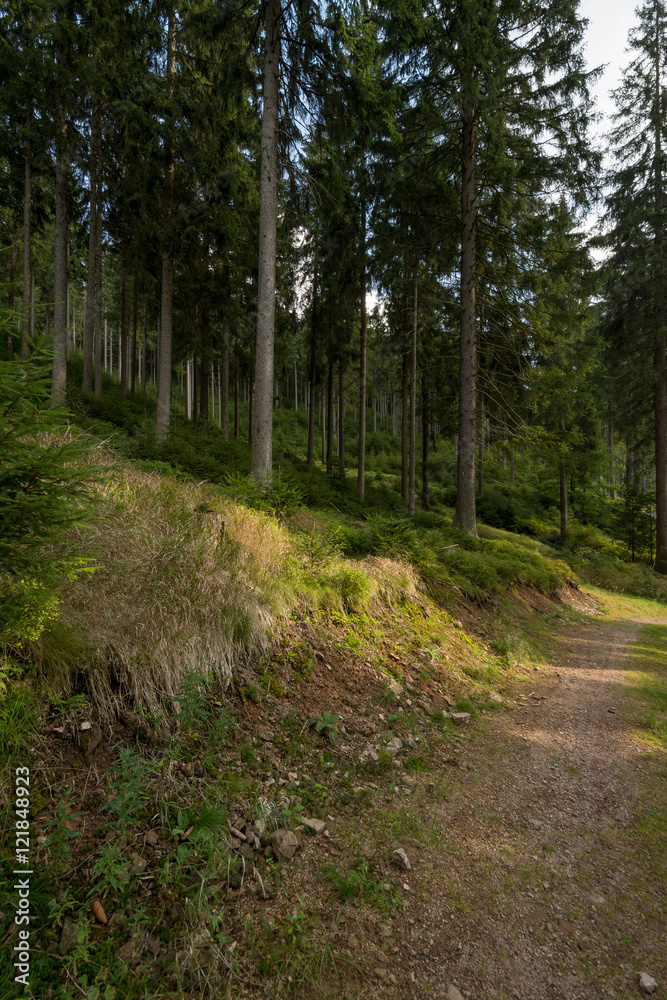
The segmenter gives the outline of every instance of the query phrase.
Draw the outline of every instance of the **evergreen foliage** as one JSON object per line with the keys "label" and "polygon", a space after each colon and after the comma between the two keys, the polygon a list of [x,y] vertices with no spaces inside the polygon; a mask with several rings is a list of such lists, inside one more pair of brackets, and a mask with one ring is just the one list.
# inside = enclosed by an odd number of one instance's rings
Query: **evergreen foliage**
{"label": "evergreen foliage", "polygon": [[68,426],[66,412],[49,408],[50,390],[50,356],[36,346],[26,360],[15,359],[0,361],[0,567],[0,643],[19,646],[26,639],[35,640],[47,623],[57,618],[58,588],[64,578],[72,579],[81,573],[92,571],[91,561],[66,544],[68,528],[90,516],[89,480],[95,470],[81,468],[79,463],[90,447]]}

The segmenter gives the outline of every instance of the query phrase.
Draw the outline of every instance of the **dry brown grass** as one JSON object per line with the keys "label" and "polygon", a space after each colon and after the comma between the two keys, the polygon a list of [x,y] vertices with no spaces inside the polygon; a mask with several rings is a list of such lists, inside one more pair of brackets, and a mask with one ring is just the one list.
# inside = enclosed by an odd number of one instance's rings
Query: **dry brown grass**
{"label": "dry brown grass", "polygon": [[[225,688],[235,668],[267,648],[273,619],[287,612],[295,603],[350,610],[378,603],[388,605],[417,594],[417,578],[410,566],[388,558],[370,557],[356,562],[330,553],[315,573],[300,554],[296,535],[269,515],[232,502],[216,487],[143,471],[118,460],[101,446],[94,451],[95,466],[103,467],[94,489],[100,500],[89,523],[70,534],[69,546],[92,556],[97,567],[92,575],[62,583],[60,617],[70,637],[82,637],[69,644],[48,631],[33,648],[33,662],[64,689],[72,688],[76,675],[83,675],[92,701],[103,717],[133,705],[158,713],[170,707],[187,670],[212,676]],[[224,520],[224,537],[220,537],[220,521]]]}
{"label": "dry brown grass", "polygon": [[[102,712],[116,711],[132,702],[157,712],[177,691],[183,674],[190,669],[215,676],[225,687],[231,676],[234,660],[261,650],[266,644],[272,611],[281,610],[281,585],[289,551],[289,540],[283,528],[262,514],[228,503],[212,487],[204,488],[114,462],[107,455],[109,478],[99,485],[102,502],[97,515],[79,535],[80,546],[94,555],[97,567],[93,575],[65,585],[62,592],[61,619],[87,637],[85,670],[92,699]],[[223,516],[226,526],[223,540],[218,540],[218,518],[196,512],[202,503]]]}

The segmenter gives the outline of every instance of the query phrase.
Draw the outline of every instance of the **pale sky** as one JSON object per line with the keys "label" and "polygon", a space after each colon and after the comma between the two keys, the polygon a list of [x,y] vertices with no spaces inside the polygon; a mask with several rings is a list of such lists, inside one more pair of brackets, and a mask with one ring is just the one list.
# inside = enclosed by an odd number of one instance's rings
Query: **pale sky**
{"label": "pale sky", "polygon": [[638,6],[637,0],[580,0],[580,13],[589,20],[586,38],[586,55],[590,69],[607,63],[604,73],[594,88],[598,107],[605,117],[595,129],[595,134],[602,134],[610,128],[609,116],[616,109],[608,92],[619,83],[622,68],[629,62],[630,56],[626,51],[629,30],[638,22],[635,13]]}

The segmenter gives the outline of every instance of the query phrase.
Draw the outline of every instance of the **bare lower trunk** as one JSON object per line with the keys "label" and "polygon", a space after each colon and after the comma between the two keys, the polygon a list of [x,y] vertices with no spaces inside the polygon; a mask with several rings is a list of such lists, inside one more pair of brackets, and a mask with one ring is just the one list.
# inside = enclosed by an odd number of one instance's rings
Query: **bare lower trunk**
{"label": "bare lower trunk", "polygon": [[200,392],[199,401],[199,422],[202,427],[206,427],[208,415],[209,399],[209,392],[208,365],[204,359],[201,359],[199,367],[199,388]]}
{"label": "bare lower trunk", "polygon": [[339,470],[340,476],[343,481],[345,480],[344,436],[344,421],[345,415],[344,392],[344,366],[341,360],[339,366],[338,406],[338,448]]}
{"label": "bare lower trunk", "polygon": [[462,233],[460,295],[460,352],[458,430],[457,494],[454,526],[476,538],[475,475],[476,416],[476,217],[475,190],[475,113],[470,107],[466,112],[463,125],[462,143],[461,228]]}
{"label": "bare lower trunk", "polygon": [[230,331],[228,317],[223,317],[222,336],[222,355],[221,378],[221,389],[220,402],[221,418],[220,422],[221,430],[221,434],[224,441],[229,441],[229,366],[230,344]]}
{"label": "bare lower trunk", "polygon": [[[160,322],[158,350],[156,434],[158,442],[165,442],[169,433],[171,409],[172,375],[172,319],[173,297],[173,259],[170,246],[173,208],[174,178],[174,168],[173,151],[166,147],[164,211],[164,232],[167,245],[162,254],[162,276]],[[175,68],[175,17],[173,9],[170,9],[168,19],[167,60],[167,76],[168,96],[171,101],[173,95]]]}
{"label": "bare lower trunk", "polygon": [[278,140],[279,96],[280,30],[281,11],[280,0],[266,0],[266,17],[261,155],[257,327],[252,439],[251,472],[256,479],[266,482],[272,476],[273,387],[277,210]]}
{"label": "bare lower trunk", "polygon": [[326,463],[327,473],[332,473],[333,469],[333,445],[334,423],[334,411],[333,398],[334,394],[333,385],[333,362],[329,361],[328,371],[327,392],[327,432]]}
{"label": "bare lower trunk", "polygon": [[416,258],[413,270],[413,307],[410,352],[410,447],[408,497],[408,513],[410,517],[414,517],[415,507],[416,474],[416,411],[417,371],[417,344],[418,322],[418,282],[419,270],[418,259]]}
{"label": "bare lower trunk", "polygon": [[[12,231],[12,239],[10,256],[8,306],[10,313],[13,314],[15,304],[16,286],[17,250],[19,231],[19,211],[16,205],[13,212]],[[14,349],[13,335],[11,325],[7,333],[7,348],[10,358],[13,353]],[[14,317],[10,314],[10,322],[14,322]]]}
{"label": "bare lower trunk", "polygon": [[317,266],[314,270],[311,312],[309,356],[309,388],[308,421],[307,465],[314,467],[314,430],[316,362],[316,308],[317,286]]}
{"label": "bare lower trunk", "polygon": [[128,278],[126,265],[123,259],[121,270],[121,325],[119,354],[120,358],[120,387],[122,396],[126,395],[129,383],[129,367],[128,363],[129,355],[129,313],[128,290]]}
{"label": "bare lower trunk", "polygon": [[482,400],[479,409],[480,414],[479,423],[479,444],[477,474],[478,488],[478,493],[480,497],[483,495],[484,487],[484,467],[485,445],[485,420],[484,405]]}
{"label": "bare lower trunk", "polygon": [[102,248],[103,228],[102,205],[102,178],[100,144],[98,144],[97,157],[96,214],[95,278],[95,356],[94,391],[96,396],[100,396],[102,392],[102,373],[104,365],[103,357],[102,328],[103,323],[102,316],[103,297],[102,292]]}
{"label": "bare lower trunk", "polygon": [[236,342],[235,344],[235,370],[234,393],[234,435],[235,439],[239,439],[240,435],[239,412],[239,380],[238,357],[238,347]]}
{"label": "bare lower trunk", "polygon": [[429,403],[428,382],[425,372],[422,378],[422,481],[421,504],[422,508],[426,510],[430,510],[429,494],[428,471],[429,433],[430,414],[429,413]]}
{"label": "bare lower trunk", "polygon": [[146,386],[147,378],[146,373],[147,351],[147,308],[145,295],[143,299],[142,322],[142,357],[141,380],[142,397],[146,395]]}
{"label": "bare lower trunk", "polygon": [[365,489],[366,424],[366,392],[367,370],[367,329],[366,296],[366,202],[362,198],[361,209],[361,225],[360,248],[361,253],[360,274],[360,358],[359,381],[359,412],[357,490],[357,496],[360,501],[364,501]]}
{"label": "bare lower trunk", "polygon": [[[54,332],[53,339],[53,372],[51,398],[51,407],[63,406],[66,401],[67,318],[67,232],[68,228],[67,209],[68,162],[67,139],[67,116],[64,93],[59,85],[56,97],[56,166],[55,199]],[[64,42],[59,40],[57,52],[57,61],[60,66],[65,62]]]}
{"label": "bare lower trunk", "polygon": [[[32,155],[30,139],[26,139],[25,147],[24,190],[23,235],[23,282],[22,303],[23,309],[21,347],[21,356],[24,360],[28,354],[28,344],[30,337],[30,309],[31,287],[31,165]],[[32,115],[31,108],[28,113],[28,128],[31,124]]]}
{"label": "bare lower trunk", "polygon": [[561,467],[559,475],[560,499],[560,540],[565,541],[567,533],[568,515],[567,472]]}
{"label": "bare lower trunk", "polygon": [[89,226],[88,256],[83,338],[83,363],[82,390],[87,393],[92,392],[93,384],[94,336],[95,328],[95,259],[97,236],[97,143],[98,127],[97,123],[98,113],[97,105],[94,100],[91,116],[90,167]]}
{"label": "bare lower trunk", "polygon": [[131,384],[131,395],[135,396],[135,388],[137,372],[137,336],[138,314],[138,283],[136,274],[135,273],[133,295],[132,335],[131,342],[130,374]]}

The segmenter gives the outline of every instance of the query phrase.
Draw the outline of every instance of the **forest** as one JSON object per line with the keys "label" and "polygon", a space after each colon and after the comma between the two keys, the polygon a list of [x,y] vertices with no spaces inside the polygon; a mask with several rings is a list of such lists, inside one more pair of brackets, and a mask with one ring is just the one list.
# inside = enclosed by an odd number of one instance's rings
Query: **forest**
{"label": "forest", "polygon": [[146,0],[0,0],[0,850],[8,878],[0,902],[0,997],[106,1000],[396,1000],[408,997],[597,998],[651,993],[666,981],[667,813],[664,776],[667,741],[667,0],[644,0],[637,9],[611,117],[604,121],[592,94],[602,71],[588,65],[580,0],[187,0],[177,5]]}
{"label": "forest", "polygon": [[[516,528],[510,508],[517,463],[538,480],[541,505],[560,512],[559,532],[566,538],[569,513],[615,534],[661,573],[667,568],[667,415],[662,282],[665,11],[659,0],[643,5],[609,138],[614,161],[607,167],[588,135],[594,113],[582,48],[584,25],[574,0],[563,3],[414,3],[289,6],[194,2],[175,9],[158,5],[3,4],[1,262],[7,323],[6,358],[52,355],[51,403],[134,427],[145,453],[180,437],[184,419],[224,441],[222,467],[267,482],[274,470],[304,461],[364,504],[368,486],[383,476],[379,454],[401,470],[391,485],[410,518],[441,497],[455,507],[455,526],[474,537],[477,513],[499,527]],[[277,456],[274,425],[289,410],[304,440]],[[621,495],[632,514],[613,514]],[[130,420],[122,404],[140,400]]]}

